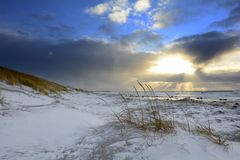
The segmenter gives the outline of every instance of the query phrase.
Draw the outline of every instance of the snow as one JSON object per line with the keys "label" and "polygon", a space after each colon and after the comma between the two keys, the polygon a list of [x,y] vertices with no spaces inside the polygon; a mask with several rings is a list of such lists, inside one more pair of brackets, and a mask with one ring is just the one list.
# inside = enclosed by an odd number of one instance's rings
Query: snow
{"label": "snow", "polygon": [[189,134],[183,133],[177,135],[169,137],[168,140],[163,141],[161,144],[155,145],[150,147],[145,151],[142,154],[149,158],[146,159],[157,160],[161,159],[166,160],[204,160],[217,160],[232,159],[230,160],[237,159],[238,159],[239,153],[239,144],[232,144],[230,151],[225,151],[223,147],[222,146],[218,146],[212,143],[206,139],[201,137],[195,136],[189,136]]}
{"label": "snow", "polygon": [[[190,134],[178,128],[175,134],[164,135],[155,133],[146,133],[130,127],[124,127],[120,124],[115,122],[113,114],[121,111],[124,105],[118,93],[114,92],[102,92],[88,93],[72,91],[58,95],[45,96],[33,91],[27,87],[10,86],[4,83],[0,83],[3,97],[4,95],[4,106],[0,105],[0,160],[34,160],[93,159],[119,159],[175,160],[200,160],[204,159],[209,160],[235,160],[239,159],[240,153],[240,140],[235,133],[239,133],[240,127],[240,108],[231,108],[235,103],[239,103],[238,92],[228,92],[230,93],[217,92],[213,94],[209,93],[169,93],[173,96],[177,96],[176,101],[169,103],[165,100],[163,93],[159,103],[165,103],[162,107],[163,115],[167,117],[172,113],[176,115],[175,119],[180,123],[187,123],[184,114],[189,114],[188,120],[192,125],[196,120],[203,123],[209,120],[215,130],[224,135],[229,139],[230,146],[228,150],[221,146],[214,144],[205,137]],[[139,101],[130,96],[128,92],[125,96],[131,99],[128,107],[135,108],[139,108]],[[188,97],[192,96],[193,98],[187,99],[190,101],[186,107],[186,101],[178,100],[184,97]],[[191,100],[201,96],[204,98],[199,102],[195,102]],[[223,102],[218,98],[225,98],[227,94],[227,100]],[[145,104],[144,97],[140,105]]]}

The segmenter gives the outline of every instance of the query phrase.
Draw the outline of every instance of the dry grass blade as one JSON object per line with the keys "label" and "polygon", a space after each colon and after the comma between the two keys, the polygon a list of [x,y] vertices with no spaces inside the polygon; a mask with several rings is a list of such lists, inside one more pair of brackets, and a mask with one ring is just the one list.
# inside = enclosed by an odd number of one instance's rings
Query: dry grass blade
{"label": "dry grass blade", "polygon": [[225,149],[228,149],[229,144],[226,139],[225,139],[219,135],[214,132],[216,131],[212,128],[211,127],[208,123],[208,125],[198,124],[200,125],[196,126],[195,133],[201,135],[205,136],[206,137],[211,141],[216,144],[224,146]]}
{"label": "dry grass blade", "polygon": [[142,88],[145,94],[147,95],[147,92],[145,88],[141,82],[139,81],[137,81],[138,85]]}
{"label": "dry grass blade", "polygon": [[151,131],[165,133],[171,133],[173,132],[175,127],[173,122],[169,120],[162,120],[160,115],[159,112],[160,111],[145,110],[141,109],[135,110],[127,109],[122,112],[118,114],[115,114],[115,116],[120,123],[124,123],[129,125],[135,128],[137,128],[144,131]]}
{"label": "dry grass blade", "polygon": [[138,97],[140,97],[139,93],[135,86],[133,86],[134,89]]}
{"label": "dry grass blade", "polygon": [[[131,109],[126,107],[123,111],[118,114],[114,114],[114,115],[120,123],[127,125],[131,125],[132,127],[137,128],[143,131],[149,131],[165,133],[171,133],[174,131],[175,127],[174,122],[170,120],[166,120],[160,115],[160,111],[157,101],[155,104],[155,99],[152,97],[156,95],[155,94],[154,91],[150,85],[141,83],[142,82],[137,81],[138,84],[143,91],[144,95],[142,96],[148,98],[149,102],[143,109],[141,106],[142,106],[141,101],[141,97],[139,91],[138,91],[136,86],[133,86],[134,89],[138,98],[139,98],[139,103],[141,108],[135,109]],[[125,97],[122,94],[121,97]]]}
{"label": "dry grass blade", "polygon": [[0,87],[0,103],[3,107],[5,103],[4,104],[5,99],[4,101],[4,96],[2,96],[1,89]]}

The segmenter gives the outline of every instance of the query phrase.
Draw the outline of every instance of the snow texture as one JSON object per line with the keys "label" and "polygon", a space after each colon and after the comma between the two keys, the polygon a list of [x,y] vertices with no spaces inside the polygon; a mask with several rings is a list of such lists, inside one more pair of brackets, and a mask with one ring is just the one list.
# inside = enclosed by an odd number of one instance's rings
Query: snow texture
{"label": "snow texture", "polygon": [[[139,130],[117,123],[113,113],[119,113],[125,105],[117,92],[101,92],[87,93],[74,91],[57,95],[46,96],[33,91],[29,88],[25,87],[10,86],[1,82],[2,95],[5,101],[0,105],[0,160],[7,160],[83,160],[98,159],[109,160],[113,159],[120,160],[142,159],[147,160],[227,160],[238,160],[240,156],[240,98],[239,100],[240,92],[172,92],[167,95],[163,93],[157,93],[157,97],[163,112],[163,116],[168,117],[170,113],[175,115],[175,120],[180,123],[186,123],[186,114],[191,125],[195,122],[203,123],[210,121],[213,128],[220,134],[230,141],[229,151],[226,151],[223,146],[216,145],[204,137],[190,134],[178,128],[175,134],[163,135],[155,133],[145,133]],[[128,107],[133,108],[139,108],[142,104],[147,103],[143,96],[140,101],[133,93],[128,92],[122,94],[129,99]],[[169,102],[169,94],[172,100]]]}

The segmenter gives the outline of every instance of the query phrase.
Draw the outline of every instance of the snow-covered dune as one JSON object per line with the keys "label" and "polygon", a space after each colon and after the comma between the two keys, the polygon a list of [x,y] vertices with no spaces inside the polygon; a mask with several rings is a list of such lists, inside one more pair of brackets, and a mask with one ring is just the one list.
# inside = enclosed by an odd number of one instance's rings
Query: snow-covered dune
{"label": "snow-covered dune", "polygon": [[[4,105],[0,107],[0,155],[1,159],[24,159],[38,156],[41,160],[43,155],[47,156],[51,153],[55,152],[59,149],[69,146],[75,142],[79,138],[83,135],[92,130],[92,128],[105,124],[104,119],[97,115],[102,111],[104,102],[97,96],[80,93],[67,93],[62,95],[51,97],[35,93],[30,89],[22,89],[18,87],[5,85],[2,85],[2,95],[4,98]],[[96,110],[90,108],[94,106]]]}
{"label": "snow-covered dune", "polygon": [[[164,160],[231,160],[238,160],[240,156],[240,143],[236,141],[229,141],[230,145],[227,152],[222,146],[213,143],[206,138],[201,136],[191,135],[184,131],[177,129],[176,134],[172,134],[163,136],[156,134],[149,133],[148,135],[134,128],[124,128],[119,124],[114,121],[113,113],[119,113],[123,105],[119,96],[111,92],[101,93],[87,93],[72,91],[56,95],[52,95],[48,96],[40,94],[27,87],[11,86],[1,82],[1,94],[4,98],[3,103],[0,104],[0,160],[45,160],[66,159],[70,160],[79,159],[135,159]],[[239,109],[229,112],[226,108],[226,116],[222,115],[211,117],[208,118],[212,119],[216,118],[222,120],[228,116],[234,117],[231,122],[221,123],[214,125],[217,128],[222,125],[221,129],[227,128],[231,131],[237,131],[240,122]],[[205,112],[195,106],[191,108],[192,113],[196,111],[192,117],[194,118],[201,117]],[[138,107],[138,103],[133,101],[128,107]],[[177,119],[181,122],[181,114],[179,113]],[[175,112],[181,112],[176,106]]]}

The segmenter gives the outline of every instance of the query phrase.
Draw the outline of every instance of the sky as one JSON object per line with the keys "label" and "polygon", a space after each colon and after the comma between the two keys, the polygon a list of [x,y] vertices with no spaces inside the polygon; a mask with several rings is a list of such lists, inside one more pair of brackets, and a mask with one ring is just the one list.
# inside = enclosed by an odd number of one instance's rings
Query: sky
{"label": "sky", "polygon": [[0,66],[6,67],[55,81],[68,86],[92,90],[130,90],[137,80],[150,84],[156,90],[198,91],[213,90],[240,90],[240,0],[234,0],[125,0],[43,0],[39,1],[29,0],[0,0]]}

